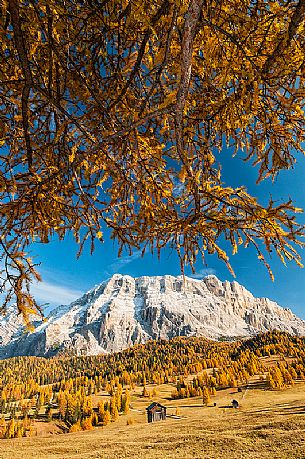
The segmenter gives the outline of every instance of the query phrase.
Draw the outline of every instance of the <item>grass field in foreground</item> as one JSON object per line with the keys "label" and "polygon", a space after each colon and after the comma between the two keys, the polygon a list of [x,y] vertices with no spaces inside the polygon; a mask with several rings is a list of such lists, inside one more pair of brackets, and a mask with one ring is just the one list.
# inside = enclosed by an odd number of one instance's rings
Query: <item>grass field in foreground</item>
{"label": "grass field in foreground", "polygon": [[[251,389],[237,394],[234,389],[222,390],[211,400],[217,402],[217,406],[202,407],[201,399],[195,398],[173,401],[168,399],[173,386],[169,385],[158,386],[156,400],[166,405],[170,415],[175,413],[178,406],[181,416],[180,420],[169,417],[166,421],[150,424],[146,422],[145,407],[149,404],[149,400],[140,397],[141,388],[137,388],[132,398],[132,409],[127,416],[121,416],[118,421],[105,427],[85,432],[8,440],[1,440],[0,459],[68,459],[73,458],[88,459],[119,459],[123,458],[152,459],[186,459],[191,458],[206,459],[260,459],[264,458],[275,459],[305,459],[305,384],[298,384],[292,388],[281,391],[267,391],[259,389]],[[240,402],[240,409],[226,408],[234,397]],[[135,423],[127,426],[127,419],[132,419]]]}

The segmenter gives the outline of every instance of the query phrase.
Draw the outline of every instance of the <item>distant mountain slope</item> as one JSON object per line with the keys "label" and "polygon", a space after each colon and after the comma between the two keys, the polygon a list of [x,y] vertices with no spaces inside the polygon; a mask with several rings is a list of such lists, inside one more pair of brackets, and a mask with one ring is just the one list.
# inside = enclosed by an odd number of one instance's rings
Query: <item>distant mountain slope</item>
{"label": "distant mountain slope", "polygon": [[94,354],[117,351],[148,340],[162,338],[166,339],[179,335],[188,336],[195,335],[215,339],[222,337],[250,336],[260,332],[276,329],[298,335],[305,335],[305,322],[294,315],[289,309],[283,308],[266,298],[256,298],[242,286],[236,282],[222,282],[215,276],[209,276],[200,281],[189,278],[175,277],[169,275],[161,276],[132,278],[131,276],[116,274],[68,306],[60,306],[53,311],[45,322],[35,322],[35,330],[31,333],[25,332],[20,318],[12,312],[0,321],[0,359],[18,355],[42,355],[49,356],[65,350],[78,354]]}

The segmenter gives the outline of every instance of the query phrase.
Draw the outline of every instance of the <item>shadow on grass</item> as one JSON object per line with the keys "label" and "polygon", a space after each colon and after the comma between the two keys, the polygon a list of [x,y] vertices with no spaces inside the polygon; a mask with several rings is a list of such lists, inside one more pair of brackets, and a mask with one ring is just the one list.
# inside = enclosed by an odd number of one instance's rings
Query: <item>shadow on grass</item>
{"label": "shadow on grass", "polygon": [[300,415],[304,415],[305,411],[305,407],[304,405],[298,406],[288,406],[284,407],[279,405],[275,405],[272,407],[253,411],[254,414],[264,413],[268,413],[275,414],[283,416],[291,415],[295,414]]}

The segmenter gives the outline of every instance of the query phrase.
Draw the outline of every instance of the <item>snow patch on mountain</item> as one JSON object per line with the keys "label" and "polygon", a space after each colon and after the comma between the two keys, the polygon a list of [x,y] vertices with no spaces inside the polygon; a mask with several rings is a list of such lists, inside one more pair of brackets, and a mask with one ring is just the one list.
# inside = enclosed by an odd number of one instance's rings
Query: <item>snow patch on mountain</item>
{"label": "snow patch on mountain", "polygon": [[282,308],[276,303],[266,298],[255,298],[250,292],[237,282],[221,282],[215,275],[210,275],[201,280],[181,276],[175,277],[171,275],[133,278],[127,275],[115,274],[109,279],[96,286],[77,300],[67,306],[60,306],[53,310],[45,321],[35,321],[34,331],[30,333],[25,329],[21,318],[12,310],[4,317],[0,319],[0,358],[22,355],[42,355],[49,356],[65,351],[79,355],[97,354],[118,351],[138,343],[143,343],[150,339],[167,339],[177,336],[204,336],[212,339],[242,337],[249,336],[272,329],[277,329],[298,335],[305,335],[305,322],[297,317],[288,308]]}

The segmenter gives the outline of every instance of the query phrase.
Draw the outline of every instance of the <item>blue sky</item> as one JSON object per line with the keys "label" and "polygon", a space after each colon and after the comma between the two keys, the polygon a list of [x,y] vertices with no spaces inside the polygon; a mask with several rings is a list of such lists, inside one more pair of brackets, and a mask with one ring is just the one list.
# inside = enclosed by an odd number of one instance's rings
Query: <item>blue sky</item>
{"label": "blue sky", "polygon": [[[32,248],[32,255],[36,255],[37,262],[41,262],[40,271],[44,281],[39,285],[34,285],[32,291],[40,302],[53,304],[67,304],[94,286],[115,273],[128,274],[134,276],[149,275],[180,274],[180,268],[178,259],[175,253],[167,248],[162,254],[160,259],[147,253],[142,259],[140,252],[135,251],[131,257],[124,253],[122,257],[117,258],[117,247],[106,232],[106,239],[104,244],[97,243],[95,253],[91,256],[87,248],[80,259],[76,259],[77,247],[70,237],[60,242],[54,240],[47,244],[35,244]],[[254,249],[239,249],[239,253],[230,258],[236,274],[236,280],[258,297],[268,297],[285,307],[290,307],[296,314],[305,319],[305,270],[298,267],[292,262],[286,267],[274,256],[270,261],[276,280],[272,282],[265,267],[258,260]],[[223,179],[227,185],[238,186],[245,185],[250,193],[258,197],[260,202],[266,202],[271,194],[279,202],[290,197],[294,200],[296,206],[305,208],[305,161],[304,157],[298,157],[296,167],[292,170],[282,172],[274,184],[268,180],[256,186],[257,172],[250,164],[244,162],[237,157],[233,157],[227,150],[221,154],[221,162],[223,166]],[[207,266],[197,261],[195,277],[200,278],[210,273],[214,273],[222,280],[234,280],[223,263],[214,256],[207,256]],[[297,219],[305,224],[305,216],[300,214]],[[191,275],[190,269],[186,268],[186,274]],[[305,252],[302,259],[305,263]]]}

